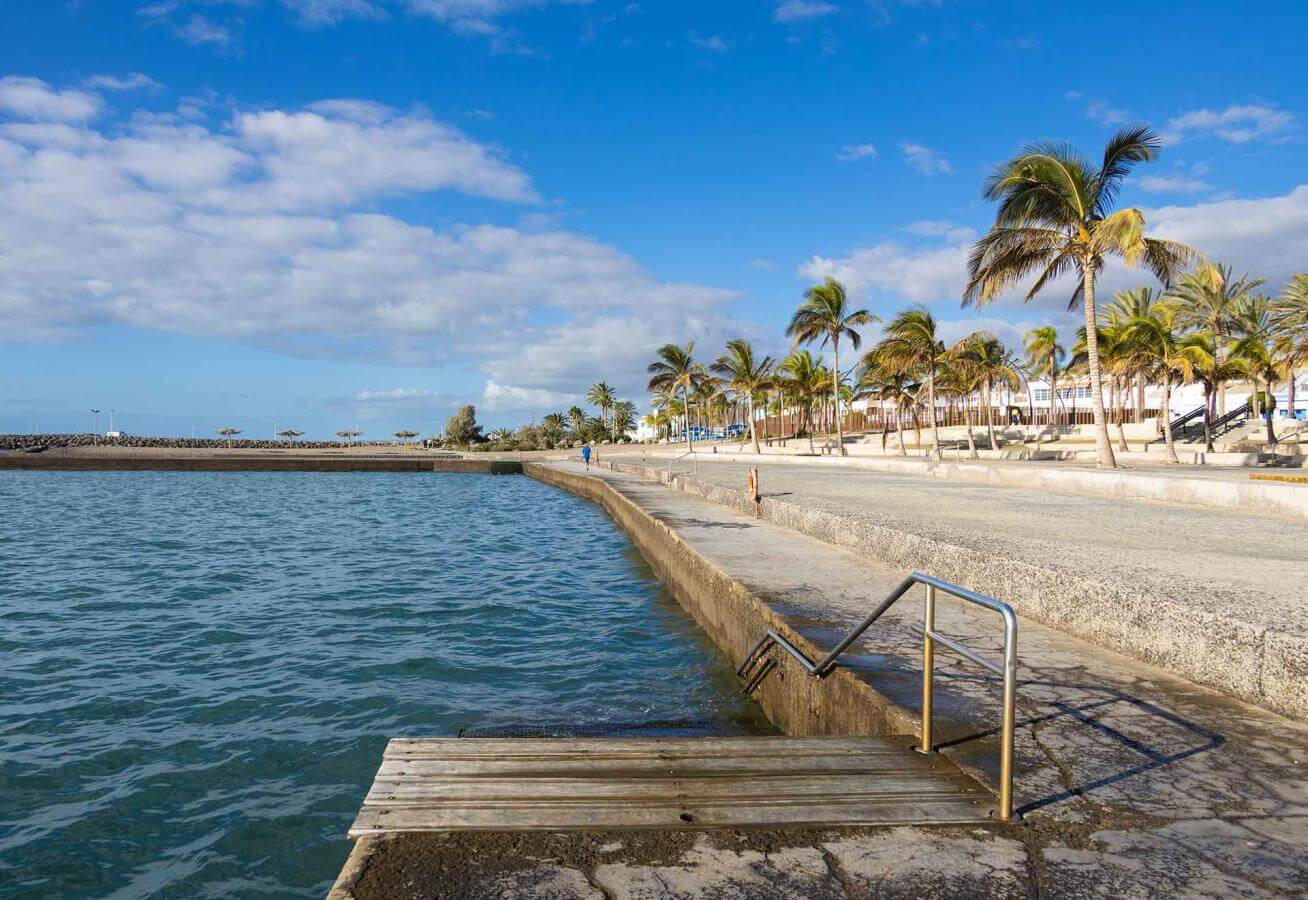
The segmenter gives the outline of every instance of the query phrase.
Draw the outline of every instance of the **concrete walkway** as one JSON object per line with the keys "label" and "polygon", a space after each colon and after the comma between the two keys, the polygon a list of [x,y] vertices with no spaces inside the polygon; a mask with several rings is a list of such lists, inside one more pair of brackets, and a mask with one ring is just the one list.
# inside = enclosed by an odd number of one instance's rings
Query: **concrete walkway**
{"label": "concrete walkway", "polygon": [[[1303,468],[1277,468],[1237,466],[1172,466],[1143,463],[1124,454],[1119,469],[1099,470],[1093,462],[1037,460],[974,460],[947,458],[941,462],[922,457],[876,456],[821,456],[768,453],[758,457],[750,451],[721,447],[697,449],[693,457],[679,460],[680,467],[731,461],[780,469],[796,466],[831,471],[877,472],[984,485],[1033,488],[1065,494],[1158,501],[1224,509],[1233,511],[1308,518],[1308,486],[1250,479],[1252,473],[1280,472],[1303,473]],[[640,451],[665,462],[683,456],[683,447],[645,448]],[[632,449],[605,450],[603,458],[631,455]]]}
{"label": "concrete walkway", "polygon": [[[921,568],[981,592],[1003,597],[1024,615],[1168,669],[1187,678],[1303,720],[1308,718],[1308,554],[1301,520],[1161,503],[1090,497],[959,482],[890,473],[791,465],[760,469],[763,512],[768,519],[903,569]],[[716,502],[746,509],[744,462],[679,463],[670,474],[667,460],[615,455],[609,460],[627,471],[666,481]]]}
{"label": "concrete walkway", "polygon": [[[408,835],[370,848],[340,896],[436,896],[566,898],[970,897],[974,896],[1241,897],[1302,895],[1308,869],[1308,727],[1202,688],[1155,668],[1024,619],[1021,624],[1017,793],[1024,824],[925,828],[853,829],[825,832],[689,832],[495,835]],[[590,473],[672,530],[691,552],[765,602],[791,627],[818,646],[827,647],[906,574],[897,568],[628,474]],[[942,751],[992,787],[997,764],[998,683],[988,672],[942,657],[937,676],[937,729]],[[889,703],[888,721],[913,730],[920,688],[920,639],[907,627],[921,615],[920,595],[902,602],[842,660],[845,668]],[[942,600],[939,629],[994,657],[1000,641],[993,614]],[[574,473],[580,466],[553,464]]]}

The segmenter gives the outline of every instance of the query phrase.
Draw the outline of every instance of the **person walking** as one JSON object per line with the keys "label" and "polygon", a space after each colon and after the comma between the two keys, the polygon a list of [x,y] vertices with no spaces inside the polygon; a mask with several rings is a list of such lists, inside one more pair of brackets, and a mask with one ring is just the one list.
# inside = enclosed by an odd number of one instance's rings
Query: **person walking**
{"label": "person walking", "polygon": [[591,448],[589,445],[584,445],[582,449],[582,457],[588,471],[590,466]]}

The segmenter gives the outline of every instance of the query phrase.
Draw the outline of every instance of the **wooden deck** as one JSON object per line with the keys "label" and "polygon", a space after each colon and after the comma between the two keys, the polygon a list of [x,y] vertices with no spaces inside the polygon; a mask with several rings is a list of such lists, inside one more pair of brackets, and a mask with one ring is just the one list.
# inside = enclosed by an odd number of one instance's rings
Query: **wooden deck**
{"label": "wooden deck", "polygon": [[914,754],[909,738],[859,737],[740,737],[683,739],[393,739],[350,833],[352,837],[404,831],[494,831],[723,828],[966,823],[985,819],[995,798],[942,757]]}

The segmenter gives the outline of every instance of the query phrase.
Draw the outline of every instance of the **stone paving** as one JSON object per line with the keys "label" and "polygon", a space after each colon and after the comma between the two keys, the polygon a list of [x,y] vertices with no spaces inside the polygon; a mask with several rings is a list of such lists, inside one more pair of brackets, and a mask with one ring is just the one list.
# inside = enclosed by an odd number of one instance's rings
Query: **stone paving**
{"label": "stone paving", "polygon": [[[1156,668],[1024,619],[1021,624],[1016,788],[1022,824],[934,828],[847,829],[836,832],[671,832],[614,834],[406,835],[376,844],[350,889],[355,897],[661,898],[875,897],[1236,897],[1303,896],[1308,872],[1308,727],[1201,687]],[[773,607],[793,627],[818,646],[829,646],[905,573],[900,569],[635,477],[601,471],[596,475],[669,526],[697,553]],[[943,657],[937,675],[937,728],[941,751],[984,782],[994,786],[999,692],[990,673]],[[920,641],[908,626],[920,617],[920,603],[904,601],[852,648],[841,664],[903,711],[904,733],[911,732],[920,695]],[[991,613],[942,599],[939,628],[992,657],[999,644]]]}

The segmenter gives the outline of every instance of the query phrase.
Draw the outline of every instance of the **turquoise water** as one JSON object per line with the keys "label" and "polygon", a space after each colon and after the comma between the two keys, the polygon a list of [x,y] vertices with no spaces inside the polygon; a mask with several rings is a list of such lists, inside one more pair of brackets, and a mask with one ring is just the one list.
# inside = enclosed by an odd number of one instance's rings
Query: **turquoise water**
{"label": "turquoise water", "polygon": [[390,736],[453,735],[465,727],[566,720],[586,722],[687,719],[760,726],[757,709],[741,697],[727,663],[663,590],[628,542],[599,508],[525,477],[423,474],[29,473],[0,473],[0,786],[0,894],[7,896],[184,897],[323,896],[349,850],[344,836]]}

